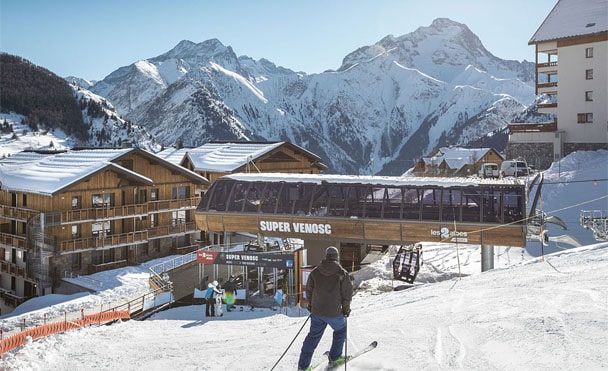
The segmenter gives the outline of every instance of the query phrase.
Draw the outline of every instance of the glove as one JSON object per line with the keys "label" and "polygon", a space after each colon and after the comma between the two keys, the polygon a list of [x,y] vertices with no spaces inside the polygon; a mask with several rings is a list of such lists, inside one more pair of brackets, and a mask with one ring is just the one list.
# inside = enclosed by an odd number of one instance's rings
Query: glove
{"label": "glove", "polygon": [[348,309],[343,309],[343,311],[342,312],[344,317],[348,317],[351,311],[349,307]]}

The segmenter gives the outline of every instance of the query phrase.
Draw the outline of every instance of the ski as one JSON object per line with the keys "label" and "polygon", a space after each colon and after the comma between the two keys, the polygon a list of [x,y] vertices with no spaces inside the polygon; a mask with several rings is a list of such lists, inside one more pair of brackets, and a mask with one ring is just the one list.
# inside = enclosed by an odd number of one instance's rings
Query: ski
{"label": "ski", "polygon": [[[376,348],[378,343],[377,341],[373,341],[368,345],[364,348],[358,351],[351,355],[348,355],[345,364],[360,356]],[[316,370],[323,370],[327,371],[336,370],[345,365],[341,364],[334,366],[329,366],[328,362],[329,361],[325,360],[312,367],[311,370],[315,371]],[[324,352],[324,356],[328,356],[328,352]]]}

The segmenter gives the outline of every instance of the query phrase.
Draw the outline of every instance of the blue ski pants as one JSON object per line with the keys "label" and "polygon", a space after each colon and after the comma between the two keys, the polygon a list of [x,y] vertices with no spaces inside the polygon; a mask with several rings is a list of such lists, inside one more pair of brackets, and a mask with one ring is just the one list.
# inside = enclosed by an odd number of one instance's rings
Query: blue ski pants
{"label": "blue ski pants", "polygon": [[303,343],[298,364],[299,368],[304,369],[310,366],[311,360],[315,349],[320,341],[325,330],[328,324],[333,330],[333,339],[329,354],[330,359],[335,360],[339,358],[342,354],[343,346],[346,339],[346,319],[341,315],[334,317],[323,317],[310,313],[311,320],[310,329]]}

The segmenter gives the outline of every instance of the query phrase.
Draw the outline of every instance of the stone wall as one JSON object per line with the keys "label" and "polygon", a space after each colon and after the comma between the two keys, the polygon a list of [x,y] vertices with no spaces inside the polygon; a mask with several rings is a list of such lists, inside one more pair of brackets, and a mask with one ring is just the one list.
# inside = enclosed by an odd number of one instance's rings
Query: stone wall
{"label": "stone wall", "polygon": [[539,170],[543,170],[549,168],[553,161],[553,143],[508,143],[505,151],[506,155],[506,159],[512,159],[521,158],[525,159],[528,164],[533,166]]}
{"label": "stone wall", "polygon": [[577,151],[594,151],[602,149],[608,150],[608,143],[564,143],[564,156]]}

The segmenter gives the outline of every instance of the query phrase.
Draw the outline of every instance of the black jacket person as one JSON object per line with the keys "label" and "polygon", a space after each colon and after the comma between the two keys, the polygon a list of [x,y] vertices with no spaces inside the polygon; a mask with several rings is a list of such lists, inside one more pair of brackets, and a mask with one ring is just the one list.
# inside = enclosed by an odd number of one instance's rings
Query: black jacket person
{"label": "black jacket person", "polygon": [[303,343],[298,364],[299,369],[305,370],[309,367],[314,351],[320,340],[327,325],[334,330],[332,344],[328,355],[330,363],[343,363],[342,350],[346,336],[346,318],[349,314],[353,291],[352,283],[346,270],[340,265],[337,247],[330,246],[326,250],[326,257],[320,264],[311,271],[306,284],[306,297],[309,303],[311,322],[310,330]]}

